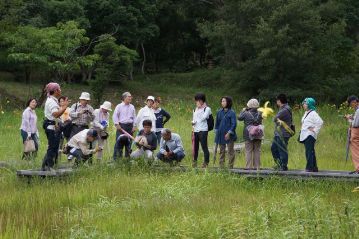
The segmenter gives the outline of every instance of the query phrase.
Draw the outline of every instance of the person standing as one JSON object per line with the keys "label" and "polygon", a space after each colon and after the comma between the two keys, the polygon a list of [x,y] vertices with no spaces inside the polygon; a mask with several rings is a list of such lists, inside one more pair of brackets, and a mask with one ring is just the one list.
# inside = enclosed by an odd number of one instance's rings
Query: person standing
{"label": "person standing", "polygon": [[[115,161],[118,157],[122,158],[122,151],[125,146],[125,157],[129,157],[131,152],[131,141],[130,139],[135,131],[135,124],[136,114],[135,107],[131,104],[132,100],[132,96],[130,92],[124,92],[122,95],[122,103],[117,105],[113,114],[113,122],[116,128],[116,142],[114,148],[114,153],[113,158]],[[128,136],[122,131],[124,131],[129,134]]]}
{"label": "person standing", "polygon": [[69,103],[68,99],[65,99],[62,106],[60,106],[58,100],[61,96],[61,89],[59,84],[52,82],[47,85],[45,89],[48,96],[46,101],[44,110],[45,118],[43,125],[48,141],[48,146],[47,151],[42,164],[42,171],[53,171],[54,161],[57,156],[60,142],[61,134],[57,121],[66,110]]}
{"label": "person standing", "polygon": [[317,159],[316,161],[315,145],[319,132],[323,124],[323,121],[319,115],[316,111],[316,101],[312,98],[306,98],[302,103],[305,112],[301,120],[302,124],[299,141],[304,144],[305,148],[305,153],[307,162],[306,165],[306,172],[318,172]]}
{"label": "person standing", "polygon": [[140,109],[137,115],[136,120],[136,125],[139,131],[141,131],[143,128],[143,124],[142,124],[144,120],[148,120],[152,121],[152,129],[150,129],[154,132],[156,132],[156,117],[152,108],[154,104],[155,100],[153,96],[148,96],[146,100],[146,106]]}
{"label": "person standing", "polygon": [[148,120],[144,120],[142,123],[143,125],[143,129],[139,131],[138,135],[135,139],[136,147],[137,145],[138,149],[131,153],[130,158],[136,159],[141,157],[144,156],[146,160],[152,160],[153,158],[153,152],[157,147],[157,139],[156,135],[152,130],[151,132],[152,126],[152,121]]}
{"label": "person standing", "polygon": [[274,119],[275,126],[274,137],[271,148],[272,155],[276,165],[275,168],[281,171],[288,171],[288,144],[289,140],[292,136],[291,132],[288,131],[288,127],[290,127],[293,125],[292,110],[288,104],[287,98],[285,94],[281,94],[277,96],[276,101],[279,110]]}
{"label": "person standing", "polygon": [[90,124],[94,119],[93,111],[94,111],[93,107],[89,104],[90,98],[90,94],[86,92],[82,92],[80,97],[79,98],[79,102],[76,103],[71,106],[70,115],[72,122],[72,128],[70,138],[74,135],[81,131],[85,129],[88,129]]}
{"label": "person standing", "polygon": [[22,160],[23,159],[30,159],[36,157],[38,149],[39,144],[38,143],[38,137],[37,120],[37,116],[35,110],[37,106],[37,100],[34,98],[30,98],[32,99],[29,99],[26,105],[27,107],[23,112],[22,116],[22,120],[20,129],[21,135],[23,142],[24,145],[26,141],[30,139],[34,141],[36,151],[32,152],[23,152]]}
{"label": "person standing", "polygon": [[178,163],[185,157],[185,154],[182,141],[180,136],[176,133],[172,133],[170,129],[169,129],[164,128],[161,132],[162,136],[160,144],[160,149],[157,155],[158,159],[164,162],[168,162],[171,165],[173,165],[173,162]]}
{"label": "person standing", "polygon": [[208,138],[209,126],[207,121],[210,117],[211,113],[211,108],[207,106],[206,102],[206,98],[205,94],[201,93],[197,93],[194,98],[196,105],[196,107],[193,113],[193,118],[192,123],[194,136],[193,145],[193,152],[194,150],[193,158],[192,167],[197,167],[197,163],[199,148],[200,143],[204,154],[204,161],[201,168],[207,168],[209,163],[210,154],[208,148]]}
{"label": "person standing", "polygon": [[161,132],[165,124],[170,120],[171,116],[170,114],[160,107],[161,102],[161,98],[160,97],[156,97],[155,100],[153,107],[154,112],[156,119],[156,133],[158,144],[160,143],[161,137]]}
{"label": "person standing", "polygon": [[236,129],[237,123],[236,114],[232,108],[232,97],[226,96],[221,98],[221,109],[217,112],[215,124],[215,141],[216,145],[219,145],[220,151],[220,161],[219,163],[221,168],[224,168],[225,164],[225,158],[226,144],[227,148],[229,157],[229,168],[233,168],[235,159],[234,143],[237,139]]}
{"label": "person standing", "polygon": [[349,97],[348,98],[348,105],[355,110],[355,114],[353,115],[347,115],[345,116],[348,121],[349,121],[350,125],[350,148],[352,157],[352,161],[355,169],[356,170],[350,173],[353,174],[359,174],[359,98],[356,96],[351,96]]}
{"label": "person standing", "polygon": [[[108,134],[107,129],[109,125],[110,113],[112,105],[110,101],[105,101],[100,107],[99,109],[94,110],[94,118],[93,125],[94,129],[98,132],[99,136],[98,139],[98,143],[99,147],[104,148],[104,144],[105,146],[107,142]],[[100,160],[103,158],[103,150],[97,152],[97,159]]]}
{"label": "person standing", "polygon": [[257,134],[257,138],[252,132],[251,127],[259,127],[262,123],[263,118],[261,112],[258,111],[259,103],[257,99],[250,99],[247,104],[247,108],[243,109],[238,118],[239,121],[244,121],[243,137],[245,141],[246,168],[247,169],[260,169],[261,162],[260,161],[261,145],[263,136],[263,132]]}

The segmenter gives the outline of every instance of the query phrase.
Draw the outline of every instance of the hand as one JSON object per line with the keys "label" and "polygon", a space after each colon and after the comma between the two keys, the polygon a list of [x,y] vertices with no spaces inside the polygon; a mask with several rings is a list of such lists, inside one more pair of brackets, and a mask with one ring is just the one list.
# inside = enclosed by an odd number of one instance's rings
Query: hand
{"label": "hand", "polygon": [[171,152],[168,152],[168,156],[170,156],[174,154],[173,151],[169,151]]}
{"label": "hand", "polygon": [[121,131],[122,128],[121,127],[118,123],[117,125],[115,125],[117,130]]}
{"label": "hand", "polygon": [[164,156],[166,159],[169,155],[167,154],[170,154],[166,151],[165,153],[164,151]]}
{"label": "hand", "polygon": [[191,121],[192,126],[193,126],[197,123],[195,121]]}
{"label": "hand", "polygon": [[226,133],[224,137],[225,139],[227,142],[230,138],[230,133],[227,133],[227,135]]}
{"label": "hand", "polygon": [[60,106],[66,109],[71,102],[68,98],[65,98],[62,102]]}

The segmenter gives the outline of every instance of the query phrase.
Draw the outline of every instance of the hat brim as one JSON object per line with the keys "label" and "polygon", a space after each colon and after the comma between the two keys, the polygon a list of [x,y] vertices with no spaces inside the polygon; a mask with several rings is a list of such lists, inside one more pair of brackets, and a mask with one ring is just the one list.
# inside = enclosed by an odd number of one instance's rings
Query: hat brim
{"label": "hat brim", "polygon": [[109,109],[105,107],[101,106],[99,107],[102,109],[104,109],[108,111],[112,111],[111,107],[110,109]]}
{"label": "hat brim", "polygon": [[86,98],[80,97],[79,100],[85,100],[90,101],[90,98]]}

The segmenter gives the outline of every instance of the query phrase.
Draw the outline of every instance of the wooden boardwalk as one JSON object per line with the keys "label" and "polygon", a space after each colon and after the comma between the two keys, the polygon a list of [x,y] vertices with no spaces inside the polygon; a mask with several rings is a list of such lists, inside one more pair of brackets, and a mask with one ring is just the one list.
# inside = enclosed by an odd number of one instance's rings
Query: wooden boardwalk
{"label": "wooden boardwalk", "polygon": [[43,177],[41,178],[50,177],[62,177],[67,176],[73,173],[73,170],[70,168],[61,168],[54,171],[50,171],[34,170],[31,169],[27,170],[18,170],[17,172],[17,176],[22,177],[30,178],[37,177]]}

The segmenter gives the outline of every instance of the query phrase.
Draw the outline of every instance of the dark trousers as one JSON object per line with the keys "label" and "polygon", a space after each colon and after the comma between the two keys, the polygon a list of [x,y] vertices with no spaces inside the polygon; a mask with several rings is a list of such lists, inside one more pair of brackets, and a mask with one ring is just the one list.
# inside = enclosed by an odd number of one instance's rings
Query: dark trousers
{"label": "dark trousers", "polygon": [[162,138],[161,132],[157,132],[154,134],[156,134],[158,145],[160,144],[161,136]]}
{"label": "dark trousers", "polygon": [[172,163],[170,162],[175,161],[180,162],[185,156],[186,155],[182,152],[178,152],[171,155],[173,156],[166,158],[165,158],[164,154],[163,154],[159,152],[158,151],[157,158],[162,161]]}
{"label": "dark trousers", "polygon": [[[114,151],[113,158],[115,160],[118,158],[122,158],[123,156],[123,148],[125,148],[125,157],[130,157],[131,151],[131,145],[132,141],[130,140],[120,140],[120,138],[119,136],[123,134],[123,132],[118,130],[116,132],[116,142],[114,147]],[[131,135],[132,135],[133,124],[132,123],[130,124],[120,124],[121,128]]]}
{"label": "dark trousers", "polygon": [[[35,158],[37,154],[38,148],[38,139],[36,134],[31,134],[31,139],[34,141],[36,150],[35,152],[27,153],[23,153],[22,159],[28,159]],[[21,135],[23,142],[24,143],[27,139],[28,137],[28,133],[26,131],[22,130],[21,131]]]}
{"label": "dark trousers", "polygon": [[[79,149],[75,149],[77,150],[73,150],[75,151],[71,153],[71,152],[69,154],[74,156],[75,158],[75,165],[79,165],[79,164],[84,162],[88,160],[90,161],[89,163],[91,163],[91,158],[92,155],[84,155],[82,151]],[[71,151],[71,149],[69,150]]]}
{"label": "dark trousers", "polygon": [[45,131],[48,141],[48,145],[47,152],[44,158],[42,165],[42,169],[45,169],[46,165],[48,167],[53,167],[54,165],[54,161],[58,154],[59,145],[60,143],[61,133],[62,132],[53,130],[47,129],[45,129]]}
{"label": "dark trousers", "polygon": [[288,161],[288,143],[289,139],[290,138],[286,137],[275,136],[272,143],[271,149],[272,155],[274,159],[276,164],[281,168],[283,169],[287,169]]}
{"label": "dark trousers", "polygon": [[314,137],[310,136],[304,140],[305,152],[307,162],[306,166],[306,170],[314,170],[314,171],[318,170],[316,157],[315,150],[315,144],[316,140]]}
{"label": "dark trousers", "polygon": [[205,164],[209,164],[209,158],[210,156],[208,148],[208,142],[207,144],[208,138],[208,131],[201,131],[199,132],[195,132],[194,135],[194,161],[197,161],[198,157],[199,148],[199,144],[201,144],[201,147],[204,153],[204,162]]}

